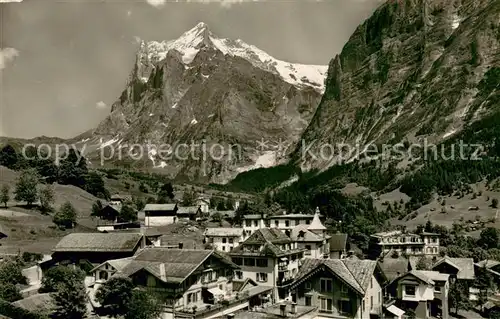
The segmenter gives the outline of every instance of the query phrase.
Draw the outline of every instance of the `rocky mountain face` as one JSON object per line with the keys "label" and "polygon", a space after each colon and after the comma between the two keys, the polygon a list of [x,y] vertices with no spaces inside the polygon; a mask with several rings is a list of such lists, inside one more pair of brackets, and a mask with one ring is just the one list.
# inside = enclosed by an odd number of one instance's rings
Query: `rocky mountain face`
{"label": "rocky mountain face", "polygon": [[[296,163],[300,163],[303,169],[319,168],[324,169],[338,162],[338,143],[350,144],[351,152],[355,149],[361,153],[370,145],[379,147],[384,143],[392,144],[405,141],[418,142],[426,138],[431,142],[440,141],[458,132],[466,125],[499,107],[500,65],[500,0],[402,0],[388,2],[379,7],[371,17],[358,27],[340,54],[330,61],[324,96],[309,126],[303,136],[303,145],[298,147],[293,155]],[[344,148],[343,159],[348,157]],[[323,148],[323,156],[318,155]]]}
{"label": "rocky mountain face", "polygon": [[[165,42],[142,42],[136,57],[136,61],[126,86],[120,97],[112,106],[110,115],[93,131],[79,137],[79,141],[95,145],[89,158],[97,158],[99,150],[107,149],[108,157],[112,147],[115,156],[108,161],[139,167],[151,167],[162,168],[171,175],[199,181],[224,183],[240,172],[256,167],[274,165],[287,157],[288,153],[279,151],[285,146],[295,145],[312,118],[323,92],[327,66],[292,64],[275,59],[259,49],[240,40],[221,39],[213,35],[206,24],[200,23],[176,40]],[[258,141],[265,143],[265,152],[260,152]],[[123,156],[116,157],[120,148]]]}

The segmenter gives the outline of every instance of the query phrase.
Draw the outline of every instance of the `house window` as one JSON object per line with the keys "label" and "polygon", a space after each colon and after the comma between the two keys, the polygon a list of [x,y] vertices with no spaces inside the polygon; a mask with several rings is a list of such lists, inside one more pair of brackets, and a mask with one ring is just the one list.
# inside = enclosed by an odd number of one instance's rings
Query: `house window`
{"label": "house window", "polygon": [[290,221],[289,220],[285,220],[285,227],[289,227],[290,225]]}
{"label": "house window", "polygon": [[299,221],[297,220],[295,220],[294,223],[295,226],[299,225]]}
{"label": "house window", "polygon": [[242,280],[240,279],[243,279],[243,275],[242,271],[236,271],[234,272],[236,279]]}
{"label": "house window", "polygon": [[227,241],[228,240],[224,237],[223,239],[222,237],[222,243],[226,243]]}
{"label": "house window", "polygon": [[341,291],[342,295],[344,295],[348,294],[348,289],[346,285],[345,284],[341,284]]}
{"label": "house window", "polygon": [[268,260],[266,259],[257,259],[257,266],[260,267],[268,267]]}
{"label": "house window", "polygon": [[365,309],[365,300],[363,300],[362,303],[362,310],[364,313]]}
{"label": "house window", "polygon": [[332,280],[330,279],[326,279],[322,278],[320,281],[321,292],[331,292],[332,290]]}
{"label": "house window", "polygon": [[311,288],[311,283],[309,282],[305,282],[305,288],[306,290],[310,290]]}
{"label": "house window", "polygon": [[310,219],[306,220],[306,224],[309,225],[310,224],[310,220],[308,220]]}
{"label": "house window", "polygon": [[339,312],[342,314],[352,314],[351,301],[343,300],[339,300],[338,303]]}
{"label": "house window", "polygon": [[328,298],[321,297],[319,298],[320,304],[320,312],[332,312],[332,307],[333,303],[332,299]]}
{"label": "house window", "polygon": [[246,227],[251,227],[251,220],[246,220],[245,223]]}
{"label": "house window", "polygon": [[373,297],[372,295],[370,298],[370,309],[373,310],[374,306]]}
{"label": "house window", "polygon": [[278,228],[279,226],[279,221],[277,220],[275,220],[275,227]]}
{"label": "house window", "polygon": [[409,296],[415,296],[416,288],[415,286],[407,285],[405,285],[405,294]]}
{"label": "house window", "polygon": [[306,248],[305,255],[311,255],[311,245],[305,245],[305,250]]}
{"label": "house window", "polygon": [[223,246],[222,245],[222,250],[225,251],[225,248],[227,247]]}
{"label": "house window", "polygon": [[233,249],[232,245],[230,248],[229,246],[229,251],[232,251]]}
{"label": "house window", "polygon": [[437,286],[435,286],[434,289],[434,291],[440,293],[441,291],[441,287]]}
{"label": "house window", "polygon": [[370,288],[374,289],[373,288],[373,277],[370,281]]}
{"label": "house window", "polygon": [[152,276],[148,276],[147,279],[147,286],[150,287],[155,287],[156,285],[156,281],[154,277]]}
{"label": "house window", "polygon": [[237,265],[242,265],[242,258],[236,257],[231,259],[233,260],[232,261]]}
{"label": "house window", "polygon": [[102,280],[107,280],[108,278],[108,272],[104,271],[100,271],[99,274],[99,279]]}
{"label": "house window", "polygon": [[312,304],[312,300],[311,296],[305,296],[305,306],[311,306]]}
{"label": "house window", "polygon": [[251,258],[245,258],[244,261],[245,266],[249,266],[254,267],[255,265],[255,259]]}
{"label": "house window", "polygon": [[259,282],[267,282],[267,273],[257,273],[256,276],[256,281]]}
{"label": "house window", "polygon": [[229,238],[229,242],[231,245],[234,241],[234,239],[233,238]]}
{"label": "house window", "polygon": [[254,222],[254,226],[257,227],[258,226],[258,222],[256,219]]}
{"label": "house window", "polygon": [[189,293],[187,296],[187,302],[188,304],[192,303],[196,303],[198,298],[198,294],[195,292],[193,293]]}

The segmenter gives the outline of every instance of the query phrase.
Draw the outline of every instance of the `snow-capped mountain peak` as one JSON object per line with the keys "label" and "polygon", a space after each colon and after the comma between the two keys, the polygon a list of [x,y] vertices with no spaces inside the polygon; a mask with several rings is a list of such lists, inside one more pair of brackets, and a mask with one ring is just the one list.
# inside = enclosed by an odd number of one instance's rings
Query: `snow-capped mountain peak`
{"label": "snow-capped mountain peak", "polygon": [[328,67],[327,65],[308,65],[291,63],[279,60],[256,47],[248,44],[241,40],[234,40],[216,37],[210,30],[206,23],[200,22],[196,26],[182,34],[178,39],[160,42],[154,41],[141,41],[139,56],[141,63],[147,64],[160,61],[166,58],[167,54],[170,50],[177,50],[182,56],[183,64],[190,65],[202,47],[210,47],[218,50],[227,55],[236,56],[243,58],[250,62],[254,66],[281,76],[285,81],[299,87],[308,86],[320,91],[324,91],[324,81]]}

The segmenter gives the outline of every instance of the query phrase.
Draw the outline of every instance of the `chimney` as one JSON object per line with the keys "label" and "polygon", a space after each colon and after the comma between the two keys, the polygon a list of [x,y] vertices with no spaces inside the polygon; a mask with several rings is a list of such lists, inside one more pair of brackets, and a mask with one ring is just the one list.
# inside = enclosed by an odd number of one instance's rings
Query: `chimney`
{"label": "chimney", "polygon": [[296,307],[297,303],[296,302],[292,302],[291,307],[291,312],[292,314],[296,314],[297,310]]}
{"label": "chimney", "polygon": [[282,317],[286,317],[286,304],[280,304],[280,314]]}
{"label": "chimney", "polygon": [[179,242],[178,245],[179,249],[183,249],[183,242]]}
{"label": "chimney", "polygon": [[229,313],[228,315],[227,313],[227,319],[234,319],[234,315],[235,316],[233,313]]}

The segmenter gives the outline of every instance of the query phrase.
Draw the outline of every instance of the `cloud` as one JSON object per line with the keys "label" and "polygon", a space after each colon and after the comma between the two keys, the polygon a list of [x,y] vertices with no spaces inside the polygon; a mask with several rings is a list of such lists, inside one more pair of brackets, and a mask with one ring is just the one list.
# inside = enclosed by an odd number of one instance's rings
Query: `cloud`
{"label": "cloud", "polygon": [[[5,49],[0,49],[0,70],[5,68],[7,64],[8,63],[12,62],[19,54],[19,51],[13,48],[3,48]],[[0,0],[0,1],[4,1],[5,0]]]}
{"label": "cloud", "polygon": [[166,0],[146,0],[147,3],[153,6],[158,8],[163,6],[166,2]]}
{"label": "cloud", "polygon": [[[231,7],[232,5],[237,3],[252,2],[264,2],[268,0],[167,0],[146,0],[147,3],[155,7],[159,8],[165,5],[166,2],[184,2],[205,3],[205,4],[212,3],[219,3],[222,7],[227,8]],[[316,0],[319,1],[324,1],[322,0]]]}
{"label": "cloud", "polygon": [[101,101],[100,101],[96,103],[96,108],[101,109],[103,109],[107,107],[107,104],[105,102]]}

